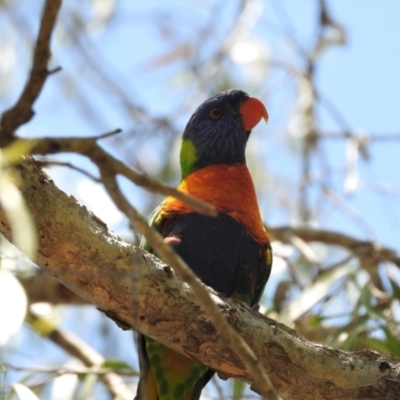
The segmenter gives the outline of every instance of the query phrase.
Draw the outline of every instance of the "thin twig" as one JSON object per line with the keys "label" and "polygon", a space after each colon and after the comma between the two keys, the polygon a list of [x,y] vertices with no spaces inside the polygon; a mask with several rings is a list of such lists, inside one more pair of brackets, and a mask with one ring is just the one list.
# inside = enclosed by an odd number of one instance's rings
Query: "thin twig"
{"label": "thin twig", "polygon": [[57,73],[61,71],[63,69],[61,68],[63,67],[59,66],[57,67],[56,67],[50,70],[48,70],[48,75],[52,75]]}
{"label": "thin twig", "polygon": [[340,132],[319,132],[317,136],[321,139],[337,139],[346,140],[350,138],[358,138],[368,140],[368,142],[383,142],[400,141],[400,133],[362,133],[349,130],[345,130]]}
{"label": "thin twig", "polygon": [[322,192],[325,198],[334,206],[336,210],[343,212],[343,214],[347,215],[355,221],[368,235],[377,237],[373,229],[368,222],[364,217],[361,212],[356,209],[350,205],[348,203],[342,196],[332,189],[326,185],[322,184]]}
{"label": "thin twig", "polygon": [[107,132],[98,136],[97,139],[98,140],[111,137],[116,135],[122,132],[122,129],[118,128],[114,130],[113,131]]}
{"label": "thin twig", "polygon": [[66,167],[81,173],[82,174],[86,176],[92,180],[99,183],[101,182],[100,178],[97,177],[91,174],[85,170],[69,162],[65,162],[53,160],[37,160],[35,159],[31,161],[33,162],[40,167],[45,168],[47,168],[53,166],[59,166]]}
{"label": "thin twig", "polygon": [[126,368],[117,369],[117,370],[109,368],[83,367],[77,367],[71,368],[61,367],[57,368],[44,366],[36,366],[32,367],[22,366],[18,366],[8,363],[0,363],[0,369],[2,368],[5,370],[12,370],[24,372],[41,373],[55,374],[55,375],[59,376],[67,374],[86,374],[105,375],[111,373],[117,373],[118,375],[131,376],[136,376],[140,375],[136,371]]}

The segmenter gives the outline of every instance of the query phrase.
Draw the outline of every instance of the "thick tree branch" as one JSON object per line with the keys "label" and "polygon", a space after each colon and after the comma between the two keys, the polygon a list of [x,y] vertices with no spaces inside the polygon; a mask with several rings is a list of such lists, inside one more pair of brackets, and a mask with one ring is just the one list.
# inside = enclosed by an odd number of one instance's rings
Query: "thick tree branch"
{"label": "thick tree branch", "polygon": [[53,72],[47,69],[47,64],[51,54],[50,47],[50,39],[61,4],[61,0],[47,0],[44,6],[42,18],[40,24],[40,28],[34,51],[32,67],[24,89],[16,104],[10,109],[3,113],[0,123],[0,143],[3,147],[11,140],[14,133],[17,128],[31,119],[34,114],[33,104],[39,96],[48,75]]}
{"label": "thick tree branch", "polygon": [[[67,286],[97,306],[126,328],[134,328],[179,351],[204,363],[224,376],[234,376],[252,383],[254,378],[245,371],[242,363],[233,352],[220,346],[218,335],[203,309],[198,306],[197,299],[188,286],[180,281],[169,268],[154,257],[128,245],[108,231],[107,227],[85,208],[78,205],[74,199],[61,192],[46,175],[32,165],[22,165],[15,169],[15,179],[37,224],[39,247],[37,263]],[[331,398],[354,399],[358,398],[383,399],[397,399],[400,388],[400,360],[393,357],[384,357],[373,351],[345,352],[310,343],[285,326],[252,311],[245,305],[228,300],[211,290],[212,297],[230,324],[242,337],[257,356],[259,364],[267,374],[282,397],[288,399],[322,399]],[[134,322],[132,308],[131,275],[134,262],[136,267],[140,269],[142,278],[138,304],[138,322]],[[0,211],[0,230],[8,239],[12,236],[6,215]]]}
{"label": "thick tree branch", "polygon": [[[390,262],[400,267],[400,257],[396,251],[372,241],[365,241],[337,232],[319,229],[297,228],[288,226],[276,227],[267,226],[267,228],[271,240],[289,244],[293,244],[291,237],[298,237],[308,243],[317,242],[342,247],[361,259],[372,259],[379,262]],[[40,271],[36,274],[22,275],[18,277],[27,292],[30,303],[45,301],[54,304],[88,304],[86,301],[63,287],[59,281],[48,275],[44,274]],[[46,287],[46,291],[42,290]]]}

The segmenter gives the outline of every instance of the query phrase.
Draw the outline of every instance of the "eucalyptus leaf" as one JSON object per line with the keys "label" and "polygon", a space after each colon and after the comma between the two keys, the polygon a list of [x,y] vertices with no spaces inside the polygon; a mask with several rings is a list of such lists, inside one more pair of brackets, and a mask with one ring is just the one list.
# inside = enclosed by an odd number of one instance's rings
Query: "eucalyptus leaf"
{"label": "eucalyptus leaf", "polygon": [[20,383],[16,383],[12,385],[12,386],[15,393],[20,400],[39,400],[39,397],[30,389],[26,386]]}
{"label": "eucalyptus leaf", "polygon": [[37,236],[34,222],[22,196],[19,190],[4,171],[0,171],[0,202],[8,217],[12,229],[13,241],[17,248],[25,254],[30,259],[35,260],[37,248]]}
{"label": "eucalyptus leaf", "polygon": [[243,381],[237,379],[233,379],[233,400],[239,400],[243,399],[243,397],[246,385]]}
{"label": "eucalyptus leaf", "polygon": [[393,292],[394,297],[400,301],[400,286],[393,280],[389,278],[390,282],[392,286]]}

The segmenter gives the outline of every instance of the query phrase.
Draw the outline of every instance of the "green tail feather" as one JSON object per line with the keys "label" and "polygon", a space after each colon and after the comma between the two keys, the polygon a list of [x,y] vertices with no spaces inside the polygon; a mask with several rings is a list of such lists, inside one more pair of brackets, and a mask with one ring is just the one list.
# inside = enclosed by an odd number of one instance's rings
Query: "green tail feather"
{"label": "green tail feather", "polygon": [[[189,392],[194,388],[197,383],[207,371],[207,367],[196,361],[190,359],[170,349],[150,338],[145,338],[146,349],[151,371],[154,377],[155,383],[157,387],[158,396],[158,400],[183,400]],[[193,398],[187,397],[191,400]]]}

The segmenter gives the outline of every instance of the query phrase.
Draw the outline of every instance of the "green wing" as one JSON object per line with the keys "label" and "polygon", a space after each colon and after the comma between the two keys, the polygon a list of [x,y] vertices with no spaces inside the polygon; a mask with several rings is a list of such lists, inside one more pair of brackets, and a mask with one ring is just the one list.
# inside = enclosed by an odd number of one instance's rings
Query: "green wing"
{"label": "green wing", "polygon": [[[152,228],[161,233],[161,229],[167,215],[163,212],[163,204],[161,203],[158,207],[154,209],[152,213],[150,215],[147,222]],[[151,245],[147,242],[145,237],[143,236],[140,243],[140,247],[150,253],[153,253],[153,249]]]}

